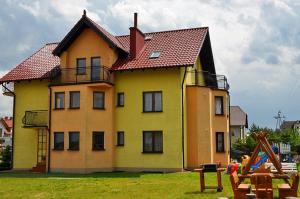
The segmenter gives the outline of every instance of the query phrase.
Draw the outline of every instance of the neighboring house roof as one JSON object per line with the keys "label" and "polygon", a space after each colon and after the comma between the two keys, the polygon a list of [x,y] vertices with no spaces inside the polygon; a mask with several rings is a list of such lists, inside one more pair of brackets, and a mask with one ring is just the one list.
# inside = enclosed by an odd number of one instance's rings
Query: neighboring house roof
{"label": "neighboring house roof", "polygon": [[[42,79],[51,77],[60,63],[59,57],[53,55],[53,54],[58,55],[71,44],[74,39],[76,39],[82,30],[87,27],[91,28],[112,45],[116,47],[122,51],[116,63],[112,65],[112,70],[126,70],[167,67],[184,66],[194,65],[202,47],[206,49],[205,53],[210,53],[210,59],[208,62],[213,64],[213,61],[210,44],[208,28],[207,27],[186,29],[157,32],[151,32],[144,34],[147,36],[152,35],[151,39],[145,41],[145,44],[139,55],[135,59],[131,59],[128,54],[130,43],[129,35],[121,36],[113,36],[103,28],[94,22],[85,15],[83,16],[67,35],[60,43],[53,43],[47,44],[35,53],[13,69],[7,74],[0,78],[0,83],[5,82],[38,79]],[[153,59],[149,58],[150,54],[154,51],[161,51],[160,57]]]}
{"label": "neighboring house roof", "polygon": [[[183,66],[194,65],[199,54],[203,43],[208,31],[208,27],[203,27],[201,28],[196,28],[166,31],[159,32],[145,33],[146,37],[151,37],[151,39],[145,41],[143,49],[137,57],[136,59],[130,59],[129,57],[118,60],[113,66],[113,70],[126,70],[130,69],[153,68],[164,67]],[[130,35],[124,36],[118,36],[117,38],[123,45],[128,51],[130,44]],[[149,58],[152,52],[160,50],[161,54],[160,57],[155,59]]]}
{"label": "neighboring house roof", "polygon": [[60,64],[60,62],[59,57],[54,56],[52,53],[53,49],[59,44],[55,43],[50,43],[48,44],[47,44],[21,63],[0,79],[0,82],[5,82],[23,80],[42,79],[49,78],[51,72],[54,68]]}
{"label": "neighboring house roof", "polygon": [[0,119],[0,121],[6,129],[6,131],[3,131],[7,134],[11,134],[11,130],[13,126],[13,121],[12,117],[4,117]]}
{"label": "neighboring house roof", "polygon": [[248,128],[248,118],[246,113],[238,106],[230,106],[230,125],[233,126],[246,126],[244,127]]}
{"label": "neighboring house roof", "polygon": [[84,14],[82,17],[71,30],[53,51],[53,54],[59,56],[64,50],[68,48],[71,44],[80,34],[87,27],[92,29],[93,30],[102,37],[110,44],[115,47],[127,53],[129,53],[128,52],[116,37],[111,34],[99,25],[89,18]]}
{"label": "neighboring house roof", "polygon": [[295,127],[294,126],[295,124],[299,124],[300,122],[300,121],[296,120],[298,121],[283,121],[280,127],[281,130],[287,129],[291,129]]}

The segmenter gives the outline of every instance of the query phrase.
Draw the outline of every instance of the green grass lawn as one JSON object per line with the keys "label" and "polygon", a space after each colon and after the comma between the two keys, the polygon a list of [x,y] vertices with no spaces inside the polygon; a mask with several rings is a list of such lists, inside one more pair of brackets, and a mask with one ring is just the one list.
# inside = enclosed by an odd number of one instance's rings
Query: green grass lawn
{"label": "green grass lawn", "polygon": [[[214,199],[221,196],[233,197],[228,174],[223,174],[222,179],[224,188],[223,192],[217,192],[214,190],[208,190],[203,193],[199,192],[199,178],[198,173],[193,173],[192,172],[160,174],[154,173],[134,173],[121,172],[117,173],[97,173],[85,175],[83,174],[50,174],[18,173],[0,173],[0,198],[82,198],[136,198],[134,199],[144,198],[210,198]],[[216,173],[206,173],[205,177],[207,185],[216,185]],[[274,196],[278,196],[277,190]],[[280,182],[276,180],[274,184]]]}

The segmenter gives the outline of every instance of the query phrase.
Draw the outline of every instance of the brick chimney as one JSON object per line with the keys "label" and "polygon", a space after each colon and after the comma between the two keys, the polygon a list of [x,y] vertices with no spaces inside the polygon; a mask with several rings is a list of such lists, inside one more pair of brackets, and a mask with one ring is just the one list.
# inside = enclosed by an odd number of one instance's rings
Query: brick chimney
{"label": "brick chimney", "polygon": [[134,27],[130,27],[130,55],[131,59],[135,59],[142,49],[144,45],[144,41],[145,35],[138,29],[137,24],[137,13],[134,13]]}

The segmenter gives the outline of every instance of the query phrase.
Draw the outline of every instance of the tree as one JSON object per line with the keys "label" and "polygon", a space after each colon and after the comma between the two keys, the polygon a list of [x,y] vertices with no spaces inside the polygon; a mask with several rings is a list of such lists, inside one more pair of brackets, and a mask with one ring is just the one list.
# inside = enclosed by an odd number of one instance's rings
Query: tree
{"label": "tree", "polygon": [[11,148],[8,144],[4,150],[2,156],[2,161],[0,165],[0,168],[9,168],[11,167],[11,163],[12,153]]}

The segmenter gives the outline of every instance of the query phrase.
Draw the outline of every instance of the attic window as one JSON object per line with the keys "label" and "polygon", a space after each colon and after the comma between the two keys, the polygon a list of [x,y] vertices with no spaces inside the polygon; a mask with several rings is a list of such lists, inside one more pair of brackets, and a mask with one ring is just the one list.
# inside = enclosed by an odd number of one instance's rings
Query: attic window
{"label": "attic window", "polygon": [[149,58],[152,59],[159,58],[161,54],[161,51],[153,51],[150,56]]}
{"label": "attic window", "polygon": [[151,35],[146,35],[144,40],[146,41],[151,40],[153,36]]}

